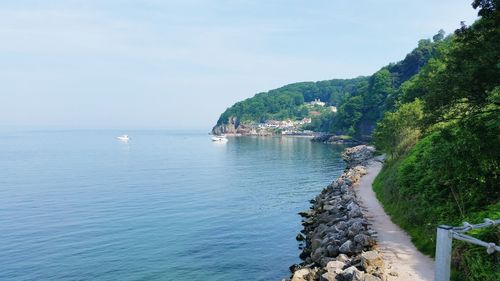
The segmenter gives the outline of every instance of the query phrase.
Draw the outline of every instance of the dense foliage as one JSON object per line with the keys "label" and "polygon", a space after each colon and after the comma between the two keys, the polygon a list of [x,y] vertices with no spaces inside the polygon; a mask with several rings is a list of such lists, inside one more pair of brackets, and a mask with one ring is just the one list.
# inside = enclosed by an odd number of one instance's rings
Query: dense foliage
{"label": "dense foliage", "polygon": [[[388,153],[388,161],[375,181],[375,187],[378,196],[395,221],[408,231],[419,249],[433,255],[435,244],[435,227],[440,224],[457,225],[464,221],[476,223],[487,217],[494,219],[500,219],[499,159],[500,147],[500,14],[497,9],[498,1],[475,0],[473,6],[479,9],[480,19],[471,26],[463,26],[451,37],[439,44],[436,54],[418,74],[402,84],[396,96],[395,111],[386,113],[375,129],[375,145]],[[483,248],[463,243],[454,243],[454,280],[500,280],[499,253],[488,256]],[[474,236],[500,245],[500,232],[498,227],[473,232]]]}
{"label": "dense foliage", "polygon": [[318,99],[330,105],[336,106],[340,104],[350,95],[356,95],[359,88],[369,79],[365,77],[359,77],[352,79],[336,79],[327,81],[294,83],[271,91],[257,94],[253,97],[237,103],[225,111],[218,120],[217,125],[228,123],[229,118],[236,117],[239,122],[263,122],[267,120],[283,120],[288,118],[293,119],[300,119],[309,116],[309,111],[303,104]]}
{"label": "dense foliage", "polygon": [[[236,119],[238,123],[263,122],[267,120],[301,119],[305,117],[313,117],[313,122],[307,128],[315,131],[330,132],[360,137],[370,135],[376,123],[385,111],[394,108],[397,94],[402,83],[414,76],[436,54],[438,46],[443,39],[443,30],[434,37],[434,41],[428,40],[421,40],[416,48],[401,61],[397,63],[388,65],[369,77],[360,77],[352,79],[338,79],[316,82],[305,82],[292,84],[267,92],[258,94],[253,97],[237,103],[225,111],[218,120],[217,125],[226,124],[232,120]],[[303,104],[318,99],[329,105],[339,107],[336,114],[324,110],[320,115],[310,116],[310,110]]]}

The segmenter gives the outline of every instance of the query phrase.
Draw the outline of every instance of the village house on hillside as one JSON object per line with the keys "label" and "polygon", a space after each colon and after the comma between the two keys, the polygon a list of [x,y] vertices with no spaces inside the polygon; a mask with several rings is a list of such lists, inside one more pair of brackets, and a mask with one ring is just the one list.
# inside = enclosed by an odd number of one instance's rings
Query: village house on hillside
{"label": "village house on hillside", "polygon": [[319,99],[315,99],[315,100],[309,103],[309,105],[313,106],[317,105],[321,106],[325,106],[326,104],[327,103],[323,102]]}

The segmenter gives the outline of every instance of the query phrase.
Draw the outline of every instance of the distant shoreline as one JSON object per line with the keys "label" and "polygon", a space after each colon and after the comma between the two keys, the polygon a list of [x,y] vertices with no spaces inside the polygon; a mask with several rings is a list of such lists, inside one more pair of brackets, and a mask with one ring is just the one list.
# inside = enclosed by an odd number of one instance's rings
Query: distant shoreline
{"label": "distant shoreline", "polygon": [[333,144],[351,144],[355,145],[366,144],[369,142],[359,140],[352,138],[347,138],[341,135],[328,134],[324,133],[302,134],[250,134],[234,133],[218,134],[214,134],[210,132],[209,134],[214,136],[223,135],[227,137],[283,137],[306,138],[310,138],[312,142],[317,142]]}

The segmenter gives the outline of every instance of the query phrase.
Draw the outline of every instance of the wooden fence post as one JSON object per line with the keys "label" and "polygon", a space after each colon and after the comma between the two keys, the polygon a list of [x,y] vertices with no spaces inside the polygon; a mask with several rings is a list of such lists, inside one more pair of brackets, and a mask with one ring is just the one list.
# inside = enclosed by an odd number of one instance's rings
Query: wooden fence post
{"label": "wooden fence post", "polygon": [[452,239],[453,239],[451,231],[452,227],[444,225],[440,225],[437,229],[437,239],[435,261],[435,281],[450,281],[451,254],[452,246]]}

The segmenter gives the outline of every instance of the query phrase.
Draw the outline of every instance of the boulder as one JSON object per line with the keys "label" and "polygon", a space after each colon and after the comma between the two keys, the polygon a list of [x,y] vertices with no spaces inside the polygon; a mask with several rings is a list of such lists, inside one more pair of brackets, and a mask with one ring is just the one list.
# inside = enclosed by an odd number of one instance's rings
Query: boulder
{"label": "boulder", "polygon": [[311,249],[313,252],[317,250],[321,245],[322,240],[318,239],[313,239],[311,242]]}
{"label": "boulder", "polygon": [[328,263],[332,261],[335,261],[335,258],[329,257],[323,257],[322,259],[321,257],[320,264],[323,269],[325,269]]}
{"label": "boulder", "polygon": [[351,247],[352,241],[348,240],[342,244],[339,249],[340,252],[343,253],[351,253]]}
{"label": "boulder", "polygon": [[323,274],[322,273],[320,280],[321,281],[336,281],[337,274],[333,272],[327,272]]}
{"label": "boulder", "polygon": [[341,261],[337,261],[337,260],[335,261],[331,261],[326,265],[326,269],[327,271],[336,272],[334,271],[338,270],[342,271],[345,265],[345,263]]}
{"label": "boulder", "polygon": [[301,241],[305,240],[305,237],[303,235],[299,233],[298,235],[297,233],[296,239],[297,241]]}
{"label": "boulder", "polygon": [[338,247],[334,245],[328,245],[327,248],[327,252],[329,257],[334,257],[338,255],[339,251],[339,247]]}
{"label": "boulder", "polygon": [[376,244],[376,241],[371,237],[362,233],[355,235],[353,239],[356,244],[359,244],[364,247],[372,246]]}
{"label": "boulder", "polygon": [[348,232],[351,237],[353,237],[360,233],[364,228],[364,227],[361,221],[354,221],[348,229]]}
{"label": "boulder", "polygon": [[354,218],[361,217],[363,215],[361,210],[359,206],[356,204],[349,212],[348,214],[350,218]]}
{"label": "boulder", "polygon": [[315,280],[316,270],[315,270],[308,268],[303,268],[294,272],[293,276],[291,280],[292,281],[313,281]]}
{"label": "boulder", "polygon": [[312,255],[311,254],[311,258],[314,262],[319,263],[321,259],[327,255],[327,251],[323,247],[319,247],[321,248],[316,249]]}
{"label": "boulder", "polygon": [[308,218],[312,217],[315,213],[313,210],[306,210],[308,211],[303,211],[298,213],[301,217]]}
{"label": "boulder", "polygon": [[348,256],[344,254],[339,254],[336,259],[338,261],[340,261],[346,263],[350,260]]}
{"label": "boulder", "polygon": [[337,280],[344,281],[363,281],[364,275],[364,273],[358,270],[356,267],[352,266],[343,271],[339,274],[338,275]]}
{"label": "boulder", "polygon": [[383,273],[384,269],[384,264],[383,260],[377,251],[366,251],[368,252],[363,252],[361,255],[361,265],[366,272],[369,273]]}
{"label": "boulder", "polygon": [[333,205],[326,204],[323,206],[323,210],[325,211],[329,211],[335,209],[335,206]]}

